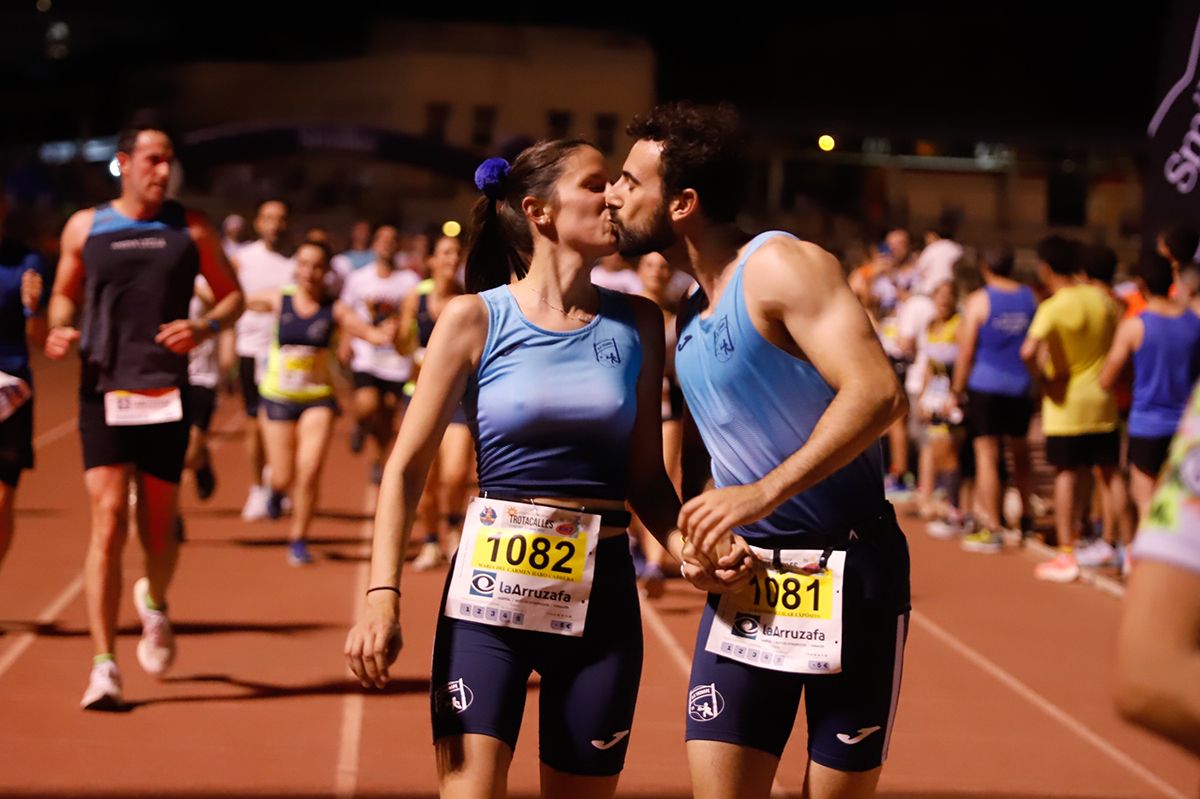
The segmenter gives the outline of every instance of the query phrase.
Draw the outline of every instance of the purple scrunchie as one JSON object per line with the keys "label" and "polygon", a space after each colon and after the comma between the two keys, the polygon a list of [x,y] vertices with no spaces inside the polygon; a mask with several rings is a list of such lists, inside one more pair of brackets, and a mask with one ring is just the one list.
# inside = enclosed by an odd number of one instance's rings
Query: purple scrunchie
{"label": "purple scrunchie", "polygon": [[490,199],[497,201],[505,197],[506,179],[510,171],[510,165],[505,159],[497,157],[487,159],[480,164],[474,175],[474,182],[477,188],[481,191]]}

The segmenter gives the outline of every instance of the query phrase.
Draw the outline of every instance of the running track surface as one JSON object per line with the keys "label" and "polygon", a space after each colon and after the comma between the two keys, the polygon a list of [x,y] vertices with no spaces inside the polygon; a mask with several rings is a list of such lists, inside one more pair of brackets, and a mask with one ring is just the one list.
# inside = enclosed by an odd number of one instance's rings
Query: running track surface
{"label": "running track surface", "polygon": [[[282,546],[286,522],[243,523],[239,516],[249,474],[241,448],[241,401],[223,397],[214,426],[218,489],[210,503],[198,504],[190,481],[182,489],[188,539],[170,598],[180,651],[171,677],[159,683],[140,672],[134,653],[139,627],[125,595],[117,648],[131,710],[121,714],[87,714],[77,707],[91,663],[80,577],[88,525],[75,418],[76,361],[37,364],[37,470],[26,475],[19,494],[16,538],[0,578],[0,796],[435,796],[436,781],[428,727],[428,673],[433,623],[444,572],[406,575],[403,612],[405,644],[388,691],[364,693],[347,673],[340,650],[365,586],[372,490],[366,485],[367,463],[346,450],[347,420],[340,421],[323,478],[322,513],[314,525],[316,566],[290,569]],[[1040,584],[1032,578],[1033,554],[969,555],[950,542],[934,541],[914,522],[905,522],[913,557],[914,607],[899,713],[880,789],[886,797],[1197,797],[1200,773],[1198,761],[1119,721],[1111,699],[1119,600],[1088,587]],[[701,603],[699,594],[675,580],[662,600],[642,604],[647,656],[629,757],[618,794],[626,796],[687,797],[689,792],[682,735],[689,658]],[[528,712],[511,773],[511,796],[537,794],[536,713]],[[775,795],[798,797],[805,763],[803,726],[797,728],[779,770]],[[139,548],[131,544],[126,557],[127,588],[139,571]]]}

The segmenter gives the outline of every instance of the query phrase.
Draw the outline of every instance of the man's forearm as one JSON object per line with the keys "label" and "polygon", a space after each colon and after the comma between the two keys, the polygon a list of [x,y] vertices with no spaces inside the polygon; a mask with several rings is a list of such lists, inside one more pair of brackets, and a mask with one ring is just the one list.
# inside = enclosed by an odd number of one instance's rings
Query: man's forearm
{"label": "man's forearm", "polygon": [[49,328],[64,327],[72,327],[75,321],[76,305],[74,301],[62,294],[53,294],[50,299],[48,308],[47,319]]}
{"label": "man's forearm", "polygon": [[873,390],[869,384],[854,389],[839,391],[818,421],[806,443],[760,481],[774,508],[788,498],[817,484],[848,464],[883,435],[893,422],[907,411],[907,401],[897,386],[881,398],[877,389]]}
{"label": "man's forearm", "polygon": [[213,306],[205,316],[208,320],[216,322],[220,329],[229,329],[241,315],[244,309],[244,298],[242,292],[239,290],[230,292]]}

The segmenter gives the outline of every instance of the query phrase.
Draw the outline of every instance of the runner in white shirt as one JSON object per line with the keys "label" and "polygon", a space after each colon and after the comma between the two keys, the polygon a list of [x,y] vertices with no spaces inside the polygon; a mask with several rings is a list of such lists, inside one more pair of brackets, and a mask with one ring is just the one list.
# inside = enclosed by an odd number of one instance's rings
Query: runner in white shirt
{"label": "runner in white shirt", "polygon": [[953,279],[955,266],[965,253],[963,247],[952,239],[953,231],[950,225],[943,221],[925,233],[926,246],[917,258],[915,267],[917,280],[916,290],[920,293],[930,295],[935,287]]}
{"label": "runner in white shirt", "polygon": [[600,260],[591,270],[590,278],[592,283],[600,287],[623,292],[629,294],[641,294],[644,288],[641,279],[636,271],[630,267],[620,256],[615,253]]}
{"label": "runner in white shirt", "polygon": [[[193,471],[198,498],[208,500],[215,490],[216,481],[208,448],[208,434],[216,403],[219,372],[217,349],[218,339],[214,337],[207,339],[189,352],[188,378],[191,407],[189,443],[185,456],[184,468]],[[214,303],[212,291],[202,276],[197,276],[195,282],[195,293],[189,306],[189,319],[203,319]],[[178,517],[176,534],[182,539],[182,518]]]}
{"label": "runner in white shirt", "polygon": [[[263,473],[265,459],[258,417],[259,396],[257,387],[270,347],[275,320],[272,314],[247,311],[238,319],[236,351],[239,358],[241,381],[246,414],[249,420],[246,444],[252,474],[259,482],[251,486],[242,514],[244,520],[253,520],[266,518],[268,491]],[[289,208],[282,200],[267,200],[260,204],[253,226],[260,239],[242,247],[237,254],[238,278],[244,292],[250,294],[280,289],[294,280],[294,261],[279,252],[281,240],[287,229]]]}
{"label": "runner in white shirt", "polygon": [[[394,345],[378,346],[356,338],[351,344],[354,393],[353,404],[357,425],[352,435],[351,450],[360,451],[364,437],[373,441],[371,476],[372,482],[378,483],[391,440],[395,431],[397,410],[402,412],[408,400],[403,386],[412,377],[412,359],[399,353]],[[394,264],[400,238],[395,227],[383,224],[376,232],[372,244],[377,257],[373,265],[352,272],[347,279],[341,297],[343,303],[371,325],[378,325],[392,317],[397,317],[405,298],[416,289],[421,278],[410,269],[397,269]]]}

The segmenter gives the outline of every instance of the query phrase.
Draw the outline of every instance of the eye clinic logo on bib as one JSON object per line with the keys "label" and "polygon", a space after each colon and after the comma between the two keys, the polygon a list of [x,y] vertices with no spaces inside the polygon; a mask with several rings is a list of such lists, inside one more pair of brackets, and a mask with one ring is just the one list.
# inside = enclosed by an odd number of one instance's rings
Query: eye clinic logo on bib
{"label": "eye clinic logo on bib", "polygon": [[496,584],[496,576],[495,572],[480,570],[475,570],[472,575],[470,582],[469,594],[487,598],[493,598]]}
{"label": "eye clinic logo on bib", "polygon": [[486,505],[480,513],[480,522],[486,526],[491,526],[497,521],[497,514],[494,508]]}
{"label": "eye clinic logo on bib", "polygon": [[729,327],[728,316],[723,316],[717,325],[713,333],[713,340],[714,354],[718,361],[725,362],[731,359],[735,351],[735,347],[730,332]]}
{"label": "eye clinic logo on bib", "polygon": [[719,716],[725,707],[725,700],[716,688],[715,683],[697,686],[691,689],[688,696],[688,714],[691,719],[698,722],[703,722],[711,720]]}
{"label": "eye clinic logo on bib", "polygon": [[596,342],[594,345],[595,354],[597,362],[614,367],[621,363],[621,358],[615,337]]}
{"label": "eye clinic logo on bib", "polygon": [[473,692],[463,679],[459,679],[450,682],[445,686],[439,689],[435,698],[435,708],[438,713],[445,713],[452,712],[460,714],[469,708],[474,699]]}
{"label": "eye clinic logo on bib", "polygon": [[760,617],[753,614],[737,613],[731,625],[732,634],[738,637],[750,639],[756,639],[760,629]]}

